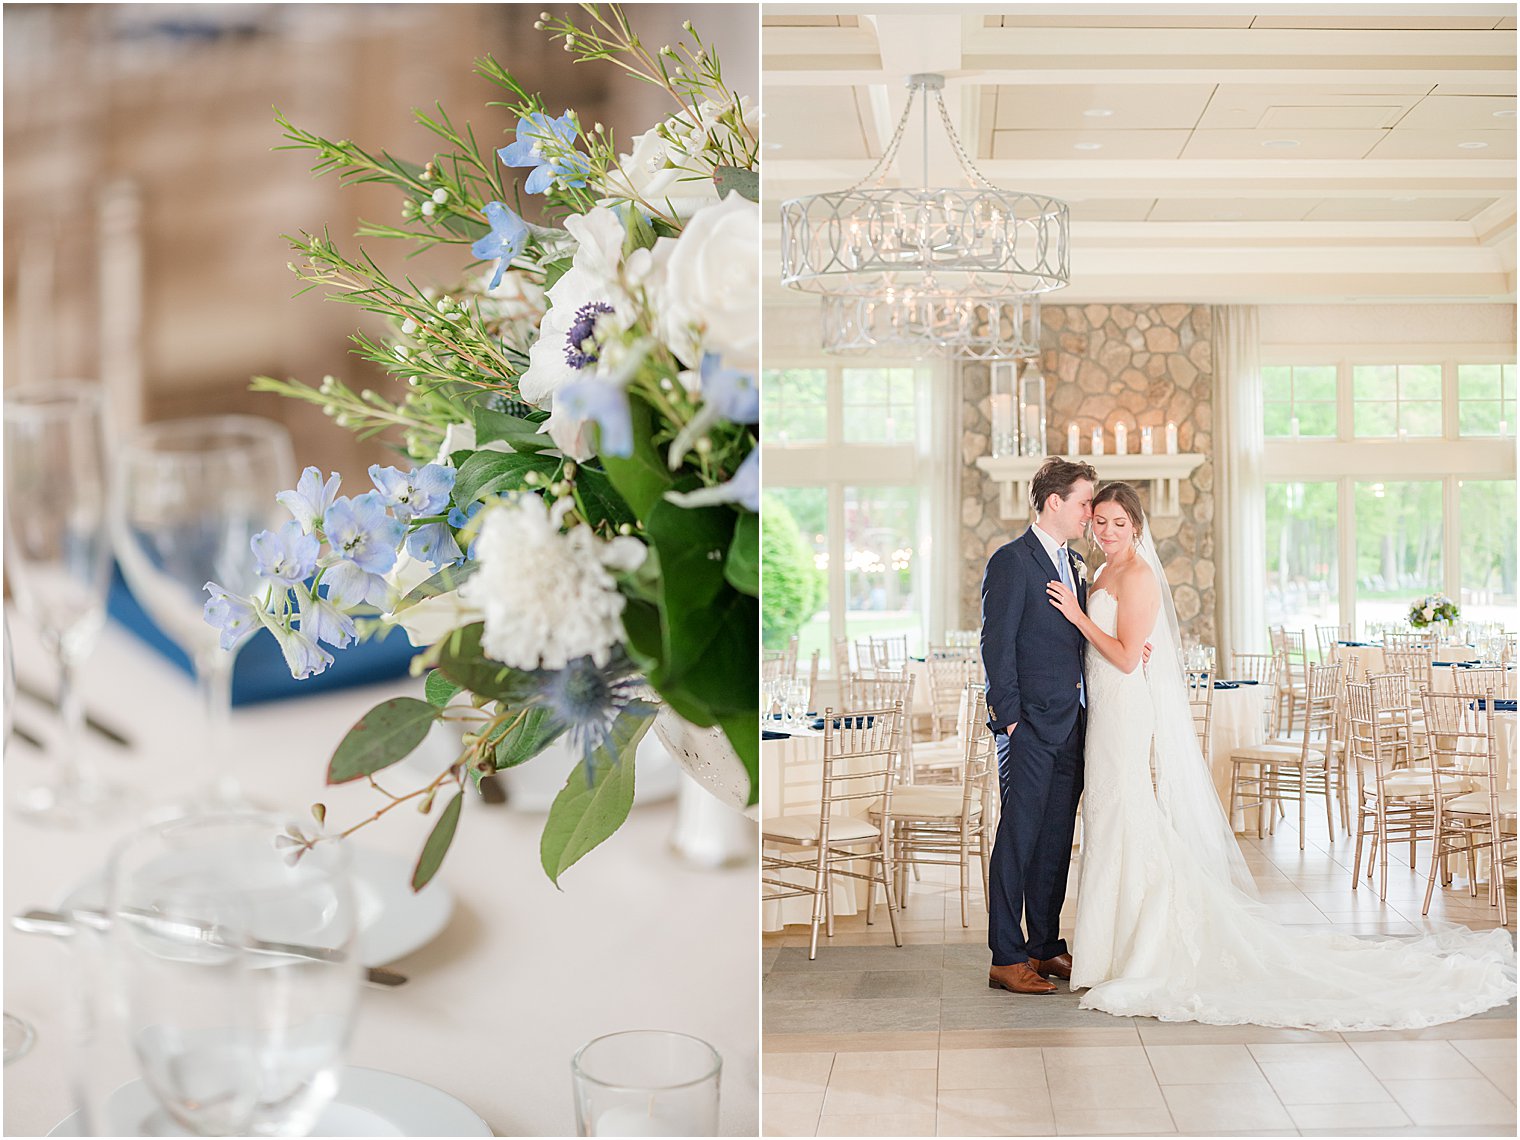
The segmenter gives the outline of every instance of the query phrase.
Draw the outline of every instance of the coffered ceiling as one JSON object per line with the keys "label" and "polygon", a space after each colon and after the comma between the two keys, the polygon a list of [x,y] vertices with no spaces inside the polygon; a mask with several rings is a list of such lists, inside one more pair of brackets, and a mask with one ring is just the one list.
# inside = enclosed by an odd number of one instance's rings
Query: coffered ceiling
{"label": "coffered ceiling", "polygon": [[[902,112],[908,73],[944,73],[946,105],[980,170],[997,185],[1063,197],[1072,214],[1072,283],[1062,300],[1110,299],[1211,301],[1515,299],[1515,6],[1488,4],[1261,4],[983,5],[766,5],[763,19],[764,201],[770,219],[785,198],[851,186],[870,171]],[[924,158],[915,121],[886,184],[920,184]],[[928,159],[931,183],[961,184],[954,158],[933,128]],[[770,280],[776,281],[779,222],[766,229]]]}

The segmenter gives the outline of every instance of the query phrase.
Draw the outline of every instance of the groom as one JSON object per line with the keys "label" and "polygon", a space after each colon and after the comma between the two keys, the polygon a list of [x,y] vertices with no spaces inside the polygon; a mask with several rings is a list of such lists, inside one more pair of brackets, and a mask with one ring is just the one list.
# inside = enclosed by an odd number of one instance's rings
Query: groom
{"label": "groom", "polygon": [[1020,537],[999,548],[988,561],[983,580],[981,653],[987,677],[988,724],[996,736],[1002,809],[990,865],[989,942],[992,953],[989,986],[1023,994],[1056,993],[1048,977],[1071,978],[1071,956],[1059,935],[1059,918],[1065,896],[1077,807],[1083,784],[1083,743],[1086,721],[1082,635],[1049,601],[1045,584],[1057,579],[1073,590],[1085,610],[1087,598],[1086,563],[1065,545],[1082,534],[1089,519],[1098,475],[1090,465],[1051,456],[1034,475],[1029,488],[1035,521]]}

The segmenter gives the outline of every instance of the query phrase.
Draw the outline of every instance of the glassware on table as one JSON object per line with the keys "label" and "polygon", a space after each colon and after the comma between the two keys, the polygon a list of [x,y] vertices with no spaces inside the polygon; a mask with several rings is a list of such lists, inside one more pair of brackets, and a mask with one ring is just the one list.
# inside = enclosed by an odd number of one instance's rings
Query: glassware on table
{"label": "glassware on table", "polygon": [[[8,1064],[26,1054],[35,1040],[35,1030],[27,1021],[7,1011],[3,1015],[4,1032],[3,1043],[3,1063]],[[15,685],[12,647],[8,627],[8,619],[0,619],[0,626],[3,630],[3,688],[3,716],[4,742],[7,749],[12,734]]]}
{"label": "glassware on table", "polygon": [[292,838],[294,822],[276,814],[229,813],[187,817],[149,827],[118,847],[108,867],[99,909],[73,910],[74,939],[89,996],[73,1073],[83,1135],[172,1135],[182,1129],[198,1135],[306,1135],[336,1091],[356,1008],[361,971],[357,945],[358,919],[345,846],[325,841],[305,850]]}
{"label": "glassware on table", "polygon": [[[220,649],[218,631],[203,620],[207,581],[214,581],[234,594],[253,594],[260,584],[250,542],[262,530],[276,528],[289,517],[274,496],[293,484],[294,462],[289,432],[275,421],[253,416],[218,416],[167,421],[143,428],[122,446],[111,518],[117,555],[134,597],[157,626],[191,657],[206,717],[200,751],[214,759],[220,755],[231,708],[232,670],[236,653]],[[235,807],[244,802],[233,774],[219,764],[205,798],[212,807]]]}
{"label": "glassware on table", "polygon": [[598,1038],[583,1046],[571,1060],[578,1137],[634,1136],[718,1136],[721,1057],[709,1044],[694,1036],[668,1031],[647,1030],[616,1033]]}
{"label": "glassware on table", "polygon": [[22,795],[15,804],[22,813],[44,822],[81,826],[122,810],[122,789],[108,785],[82,743],[83,707],[77,688],[77,672],[95,646],[104,624],[111,562],[107,523],[107,483],[102,388],[91,381],[61,381],[7,390],[4,400],[4,541],[8,580],[20,612],[34,623],[57,666],[61,730],[53,745],[53,782]]}

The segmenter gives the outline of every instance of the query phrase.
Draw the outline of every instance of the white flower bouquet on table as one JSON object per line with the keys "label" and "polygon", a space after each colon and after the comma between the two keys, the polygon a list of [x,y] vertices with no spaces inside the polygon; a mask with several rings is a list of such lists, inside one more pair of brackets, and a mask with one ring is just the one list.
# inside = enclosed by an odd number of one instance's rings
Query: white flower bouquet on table
{"label": "white flower bouquet on table", "polygon": [[1457,603],[1443,594],[1435,593],[1416,600],[1410,608],[1409,617],[1410,624],[1417,628],[1425,628],[1437,622],[1451,623],[1458,620],[1460,611]]}
{"label": "white flower bouquet on table", "polygon": [[[444,111],[416,116],[446,147],[421,165],[306,132],[277,115],[289,146],[316,153],[315,172],[392,185],[403,193],[402,226],[362,223],[358,236],[462,247],[459,278],[442,288],[393,279],[362,251],[349,256],[327,234],[292,236],[294,274],[309,287],[388,319],[387,336],[353,335],[358,354],[391,374],[399,394],[354,390],[331,376],[316,387],[260,376],[254,387],[313,402],[363,436],[396,431],[404,459],[370,469],[371,486],[345,496],[339,477],[308,466],[296,487],[278,496],[293,518],[252,541],[264,589],[240,598],[209,582],[206,615],[229,649],[261,626],[273,632],[295,677],[318,674],[355,638],[398,625],[420,650],[413,671],[426,673],[425,700],[398,696],[372,710],[340,741],[328,767],[329,784],[366,780],[386,801],[348,833],[406,802],[426,813],[444,798],[412,877],[419,890],[435,873],[453,837],[471,779],[530,760],[563,736],[581,760],[548,814],[541,862],[552,880],[621,825],[633,800],[633,753],[659,702],[693,724],[720,728],[757,787],[758,557],[758,112],[724,85],[719,57],[688,23],[680,43],[648,51],[620,9],[585,5],[585,27],[544,14],[538,25],[578,61],[604,60],[669,92],[676,110],[620,154],[611,133],[566,111],[556,117],[489,57],[476,71],[511,95],[508,145],[482,152],[471,127],[456,128]],[[377,776],[413,751],[438,720],[465,721],[459,758],[427,786],[400,792],[383,788]],[[532,225],[520,215],[521,194],[541,195],[555,226]],[[528,172],[509,194],[508,172]]]}

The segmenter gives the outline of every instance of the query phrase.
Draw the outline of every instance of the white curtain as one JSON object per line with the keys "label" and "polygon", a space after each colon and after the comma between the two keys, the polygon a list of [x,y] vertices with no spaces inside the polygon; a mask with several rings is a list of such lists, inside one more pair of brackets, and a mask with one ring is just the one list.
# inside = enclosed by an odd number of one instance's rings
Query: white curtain
{"label": "white curtain", "polygon": [[960,590],[962,579],[961,512],[963,365],[954,359],[935,361],[932,372],[920,386],[920,424],[928,424],[930,429],[919,436],[921,470],[926,473],[921,482],[921,541],[928,541],[927,555],[918,565],[929,568],[929,589],[924,596],[927,607],[926,634],[930,642],[943,643],[946,630],[960,627]]}
{"label": "white curtain", "polygon": [[1214,306],[1213,313],[1215,424],[1216,625],[1218,632],[1218,670],[1228,677],[1231,652],[1267,652],[1265,516],[1265,486],[1263,472],[1264,432],[1258,310],[1252,306]]}

